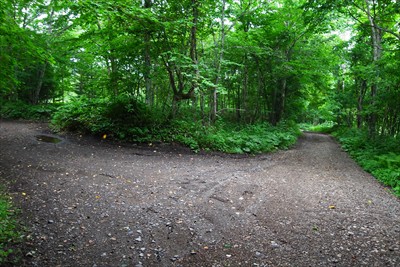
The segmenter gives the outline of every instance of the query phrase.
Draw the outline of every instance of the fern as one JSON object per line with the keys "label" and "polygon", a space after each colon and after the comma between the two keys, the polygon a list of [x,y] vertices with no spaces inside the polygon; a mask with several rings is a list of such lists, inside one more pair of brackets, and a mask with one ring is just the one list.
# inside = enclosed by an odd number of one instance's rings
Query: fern
{"label": "fern", "polygon": [[400,140],[392,137],[379,137],[375,139],[369,139],[367,133],[354,129],[342,129],[334,133],[341,143],[344,150],[348,151],[351,156],[359,163],[361,167],[373,175],[384,184],[391,187],[396,195],[400,197],[400,153],[399,148],[400,144]]}

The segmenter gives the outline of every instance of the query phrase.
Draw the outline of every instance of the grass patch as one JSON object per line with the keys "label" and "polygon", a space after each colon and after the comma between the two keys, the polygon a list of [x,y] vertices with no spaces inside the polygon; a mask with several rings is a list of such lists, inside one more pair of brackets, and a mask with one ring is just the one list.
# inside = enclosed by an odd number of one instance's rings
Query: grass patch
{"label": "grass patch", "polygon": [[10,257],[13,255],[15,256],[16,251],[13,249],[13,245],[19,241],[21,235],[18,229],[17,216],[17,212],[13,206],[10,198],[6,193],[4,188],[0,186],[0,249],[0,265],[8,263],[15,263],[15,257]]}

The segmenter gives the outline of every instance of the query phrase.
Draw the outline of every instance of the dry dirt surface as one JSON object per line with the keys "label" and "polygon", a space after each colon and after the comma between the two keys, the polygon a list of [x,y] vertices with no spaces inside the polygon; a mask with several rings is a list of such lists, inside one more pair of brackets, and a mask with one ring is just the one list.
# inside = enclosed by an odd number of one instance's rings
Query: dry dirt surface
{"label": "dry dirt surface", "polygon": [[53,136],[46,124],[0,121],[0,178],[8,186],[17,206],[21,208],[22,220],[29,230],[23,249],[22,266],[87,266],[91,267],[110,266],[335,266],[400,266],[400,201],[371,176],[360,169],[330,136],[306,132],[293,149],[269,154],[253,156],[232,156],[220,154],[195,154],[177,146],[120,144],[100,139],[68,135],[60,136],[61,143],[49,143],[38,135]]}

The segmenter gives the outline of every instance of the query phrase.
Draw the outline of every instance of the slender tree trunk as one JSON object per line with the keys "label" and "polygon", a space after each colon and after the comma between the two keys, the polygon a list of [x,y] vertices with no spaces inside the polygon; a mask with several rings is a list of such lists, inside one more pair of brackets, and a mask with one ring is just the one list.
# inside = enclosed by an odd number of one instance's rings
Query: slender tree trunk
{"label": "slender tree trunk", "polygon": [[[376,69],[377,67],[376,63],[381,59],[382,55],[382,45],[381,47],[382,39],[382,31],[376,23],[376,19],[371,12],[371,5],[377,4],[375,2],[371,3],[371,0],[365,0],[366,6],[367,16],[370,24],[371,30],[371,37],[373,48],[373,61]],[[369,126],[369,132],[370,136],[375,135],[376,131],[377,118],[376,107],[376,101],[378,90],[378,86],[375,81],[371,86],[371,105],[373,110],[370,115]],[[379,72],[377,69],[375,70],[376,82],[379,77]]]}
{"label": "slender tree trunk", "polygon": [[[221,67],[224,55],[225,35],[225,18],[226,0],[222,0],[221,21],[221,30],[220,35],[219,54],[216,59],[216,66],[217,66],[216,70],[217,72],[215,80],[215,86],[219,86],[218,85],[220,81],[221,73]],[[217,112],[218,103],[217,98],[217,87],[214,87],[212,91],[212,102],[211,117],[211,121],[215,123]],[[218,45],[215,46],[218,47]]]}
{"label": "slender tree trunk", "polygon": [[360,85],[360,89],[358,98],[357,109],[357,128],[361,129],[360,128],[362,127],[363,119],[362,110],[363,112],[363,102],[364,98],[367,88],[367,81],[363,80],[362,80]]}
{"label": "slender tree trunk", "polygon": [[[119,80],[118,76],[118,72],[117,63],[112,54],[110,57],[111,68],[110,79],[110,83],[114,96],[117,96],[119,93],[119,87],[118,80]],[[112,51],[111,53],[113,53]]]}
{"label": "slender tree trunk", "polygon": [[[34,93],[33,104],[38,104],[39,100],[40,92],[41,92],[46,72],[49,62],[48,60],[44,60],[44,62],[42,66],[39,70],[38,77],[38,82]],[[51,37],[53,33],[53,24],[52,26],[53,21],[53,17],[55,12],[53,8],[48,16],[47,32]],[[51,46],[51,44],[50,46],[49,41],[47,38],[46,43],[46,45],[49,50]]]}
{"label": "slender tree trunk", "polygon": [[195,122],[197,119],[197,101],[196,96],[198,96],[199,91],[199,87],[198,83],[200,78],[200,75],[198,63],[197,42],[197,35],[198,15],[199,17],[198,10],[198,4],[199,6],[198,0],[192,0],[193,10],[193,24],[191,30],[191,49],[190,53],[193,64],[194,70],[194,80],[192,81],[192,85],[191,92],[193,92],[192,104],[193,114],[193,118]]}
{"label": "slender tree trunk", "polygon": [[[154,92],[152,87],[151,70],[152,69],[151,56],[150,51],[151,53],[151,35],[150,31],[146,29],[145,33],[144,34],[144,58],[145,62],[144,71],[144,76],[146,92],[146,104],[150,106],[153,106],[154,102]],[[152,0],[143,0],[144,8],[150,9],[152,6]]]}
{"label": "slender tree trunk", "polygon": [[[192,11],[193,15],[191,31],[190,46],[190,57],[192,61],[193,67],[194,77],[191,82],[191,87],[190,92],[194,97],[195,93],[198,89],[198,82],[200,74],[199,73],[198,61],[197,46],[197,35],[198,13],[198,4],[199,6],[198,0],[192,0]],[[196,105],[195,96],[194,98],[193,96],[192,100],[194,111],[196,111]],[[196,114],[196,112],[193,113]]]}
{"label": "slender tree trunk", "polygon": [[[118,70],[117,63],[114,56],[115,53],[113,48],[111,44],[112,44],[113,36],[114,32],[110,31],[108,33],[108,40],[111,47],[109,51],[109,54],[104,55],[104,59],[107,67],[108,80],[109,78],[108,84],[109,88],[106,89],[111,89],[115,97],[116,96],[118,95],[118,76],[117,72]],[[98,30],[102,30],[101,25],[99,21],[98,20],[97,25]],[[108,22],[111,23],[111,21]]]}
{"label": "slender tree trunk", "polygon": [[248,93],[248,83],[249,85],[248,79],[249,73],[247,59],[247,53],[245,53],[244,58],[244,63],[243,61],[244,66],[243,73],[243,84],[242,97],[242,108],[244,111],[244,121],[247,121],[247,117],[249,116],[246,116],[248,111],[247,103]]}
{"label": "slender tree trunk", "polygon": [[[244,67],[243,72],[243,85],[242,98],[243,96],[242,103],[242,109],[244,110],[245,114],[245,115],[249,114],[248,109],[248,104],[249,78],[248,58],[248,53],[246,52],[244,53],[243,62]],[[250,23],[244,20],[243,25],[245,34],[245,38],[246,42],[248,40],[247,35],[248,32],[250,27]],[[245,122],[247,119],[248,116],[245,116]]]}
{"label": "slender tree trunk", "polygon": [[278,122],[282,119],[284,115],[286,102],[287,86],[287,78],[285,77],[282,81],[281,93],[280,100],[280,104],[278,118],[277,122]]}
{"label": "slender tree trunk", "polygon": [[204,96],[203,92],[200,92],[200,110],[201,114],[202,124],[205,125],[205,114],[204,109],[205,105]]}
{"label": "slender tree trunk", "polygon": [[43,65],[39,68],[38,73],[38,82],[35,89],[32,101],[33,104],[38,104],[39,100],[40,93],[42,89],[43,84],[46,71],[48,62],[47,61],[43,63]]}
{"label": "slender tree trunk", "polygon": [[[190,82],[190,86],[189,90],[185,93],[185,82],[189,79],[186,79],[182,71],[168,55],[161,55],[162,59],[167,70],[171,88],[173,93],[172,104],[172,117],[175,117],[179,107],[179,102],[183,100],[191,100],[195,97],[195,93],[198,87],[199,72],[198,68],[197,51],[197,34],[198,12],[199,0],[192,0],[192,14],[193,16],[189,42],[190,44],[190,50],[189,52],[192,63],[194,78]],[[165,36],[165,40],[168,42],[167,36]]]}
{"label": "slender tree trunk", "polygon": [[260,66],[260,61],[258,57],[254,56],[253,58],[257,67],[257,93],[259,97],[256,101],[254,116],[257,120],[258,119],[264,120],[264,113],[267,109],[265,104],[266,102],[262,100],[266,99],[265,85],[264,78],[264,71],[261,65]]}
{"label": "slender tree trunk", "polygon": [[239,86],[237,86],[236,101],[236,118],[237,122],[240,122],[241,120],[242,112],[241,114],[242,106],[242,88]]}

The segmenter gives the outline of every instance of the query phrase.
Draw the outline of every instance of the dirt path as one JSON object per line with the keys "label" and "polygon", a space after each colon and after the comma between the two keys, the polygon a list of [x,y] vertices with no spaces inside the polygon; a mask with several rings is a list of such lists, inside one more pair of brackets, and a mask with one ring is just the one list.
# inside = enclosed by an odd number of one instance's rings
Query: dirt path
{"label": "dirt path", "polygon": [[354,163],[328,135],[306,134],[292,150],[252,157],[233,157],[213,155],[200,155],[161,146],[138,147],[133,145],[120,146],[103,141],[69,136],[57,145],[36,140],[35,135],[50,134],[45,124],[10,122],[0,121],[0,178],[8,184],[16,202],[21,207],[24,221],[31,230],[25,249],[24,266],[31,266],[219,266],[400,266],[400,202]]}

